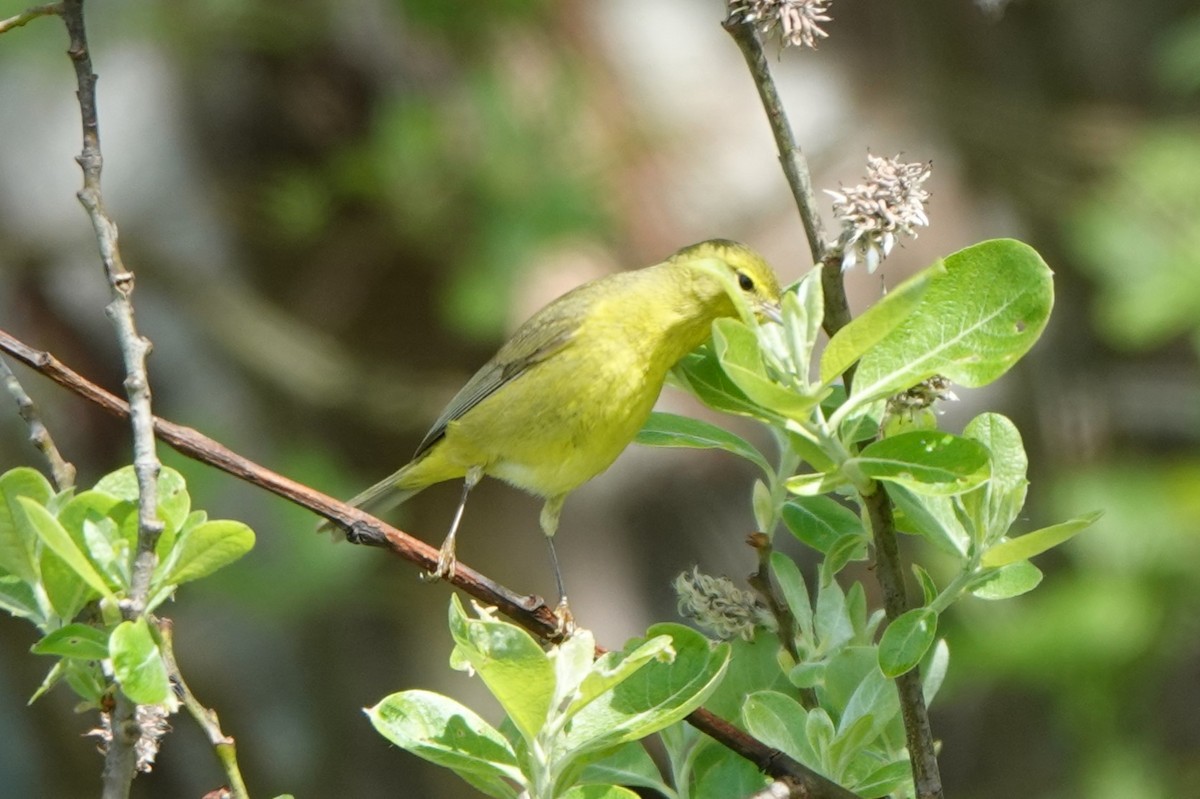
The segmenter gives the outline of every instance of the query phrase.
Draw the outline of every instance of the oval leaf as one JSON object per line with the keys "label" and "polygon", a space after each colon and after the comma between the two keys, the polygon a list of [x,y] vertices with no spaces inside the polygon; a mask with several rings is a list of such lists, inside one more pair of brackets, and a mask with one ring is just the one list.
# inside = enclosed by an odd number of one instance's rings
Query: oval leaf
{"label": "oval leaf", "polygon": [[124,694],[137,704],[161,704],[168,698],[169,686],[166,668],[159,649],[152,636],[145,618],[122,622],[113,631],[109,640],[109,655],[112,661],[114,674]]}
{"label": "oval leaf", "polygon": [[859,456],[848,461],[847,468],[854,467],[869,478],[897,483],[915,492],[936,495],[949,495],[961,493],[979,485],[989,477],[989,451],[979,442],[935,430],[916,430],[880,440],[866,447]]}
{"label": "oval leaf", "polygon": [[773,471],[760,452],[742,438],[715,425],[700,420],[664,412],[653,412],[634,439],[636,443],[648,446],[677,447],[704,449],[720,449],[746,459],[758,466],[770,477]]}
{"label": "oval leaf", "polygon": [[803,395],[781,385],[766,374],[756,334],[742,322],[731,318],[717,319],[713,326],[713,346],[723,369],[733,383],[753,401],[778,414],[795,418],[804,418],[817,403],[817,397]]}
{"label": "oval leaf", "polygon": [[394,744],[424,759],[459,773],[519,781],[521,777],[515,753],[504,736],[471,710],[449,698],[429,691],[411,690],[390,695],[375,706],[364,711],[377,731]]}
{"label": "oval leaf", "polygon": [[926,289],[932,276],[946,270],[940,261],[931,267],[918,273],[891,290],[879,301],[839,330],[830,340],[822,354],[820,362],[820,379],[823,384],[828,384],[844,374],[851,365],[891,332],[914,311]]}
{"label": "oval leaf", "polygon": [[185,532],[177,542],[161,584],[179,585],[203,577],[240,558],[253,547],[255,540],[254,532],[244,523],[230,520],[216,520],[203,523]]}
{"label": "oval leaf", "polygon": [[937,614],[928,608],[922,607],[907,611],[888,625],[879,643],[879,666],[885,676],[894,678],[909,671],[919,663],[935,640],[937,624]]}
{"label": "oval leaf", "polygon": [[1020,561],[1001,567],[985,577],[971,589],[972,594],[980,599],[991,600],[1007,599],[1027,593],[1037,587],[1043,578],[1042,572],[1035,566],[1027,561]]}
{"label": "oval leaf", "polygon": [[34,469],[26,467],[18,467],[0,475],[0,569],[15,575],[30,585],[38,583],[38,570],[34,555],[36,534],[26,521],[21,507],[17,502],[18,497],[25,497],[40,505],[45,505],[53,495],[53,490],[46,478]]}
{"label": "oval leaf", "polygon": [[863,532],[863,525],[857,514],[831,498],[824,496],[799,496],[783,505],[781,513],[785,525],[797,539],[820,552],[827,553],[836,541],[846,535]]}
{"label": "oval leaf", "polygon": [[67,625],[46,635],[31,648],[31,653],[94,660],[102,660],[109,656],[109,637],[106,631],[83,624],[76,623]]}
{"label": "oval leaf", "polygon": [[977,244],[945,258],[943,271],[933,273],[916,309],[902,323],[861,357],[851,395],[859,402],[891,396],[939,373],[968,388],[985,385],[1004,373],[1035,344],[1047,322],[1053,303],[1052,273],[1038,253],[1026,244],[1010,239],[997,239]]}

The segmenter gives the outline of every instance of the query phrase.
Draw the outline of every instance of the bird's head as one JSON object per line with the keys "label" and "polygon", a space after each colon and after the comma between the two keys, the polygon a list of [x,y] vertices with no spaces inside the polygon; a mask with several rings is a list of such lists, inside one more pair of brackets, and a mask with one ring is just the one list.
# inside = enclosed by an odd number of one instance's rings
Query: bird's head
{"label": "bird's head", "polygon": [[751,314],[758,319],[781,321],[780,301],[781,291],[776,275],[761,255],[741,243],[722,239],[712,239],[681,249],[670,258],[672,263],[692,269],[715,279],[725,294],[732,300],[738,315],[745,316]]}

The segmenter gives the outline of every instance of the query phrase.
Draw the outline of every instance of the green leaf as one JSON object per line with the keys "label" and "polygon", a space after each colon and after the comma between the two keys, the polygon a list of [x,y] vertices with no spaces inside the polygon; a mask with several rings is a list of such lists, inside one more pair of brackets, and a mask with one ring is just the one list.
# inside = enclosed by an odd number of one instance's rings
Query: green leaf
{"label": "green leaf", "polygon": [[614,784],[643,787],[658,791],[664,795],[670,795],[671,791],[664,783],[657,767],[640,741],[631,741],[617,747],[602,758],[587,765],[579,777],[578,782],[588,784]]}
{"label": "green leaf", "polygon": [[730,318],[722,318],[713,323],[713,345],[722,367],[728,376],[750,399],[777,414],[802,420],[818,402],[817,397],[803,395],[784,386],[767,375],[755,332],[738,320]]}
{"label": "green leaf", "polygon": [[828,496],[802,496],[791,500],[783,505],[781,513],[783,521],[791,533],[803,543],[825,554],[841,537],[854,533],[863,534],[863,525],[858,515]]}
{"label": "green leaf", "polygon": [[970,547],[971,539],[955,511],[954,498],[944,496],[918,495],[895,483],[884,483],[885,489],[896,506],[895,519],[898,531],[925,536],[942,551],[959,559],[965,559]]}
{"label": "green leaf", "polygon": [[170,556],[163,566],[164,575],[155,582],[164,585],[179,585],[208,575],[240,558],[254,546],[255,536],[252,530],[242,522],[227,520],[215,520],[202,523],[180,535]]}
{"label": "green leaf", "polygon": [[1037,567],[1027,561],[1020,561],[1015,563],[1008,564],[981,577],[979,581],[972,586],[971,593],[978,598],[988,600],[999,600],[1015,597],[1033,590],[1042,580],[1043,574]]}
{"label": "green leaf", "polygon": [[115,599],[113,592],[86,556],[59,522],[46,508],[27,497],[18,497],[17,501],[38,536],[46,546],[63,560],[85,582],[94,590],[106,598]]}
{"label": "green leaf", "polygon": [[931,705],[941,687],[948,669],[949,657],[949,649],[945,639],[940,639],[935,644],[926,663],[922,668],[923,684],[923,692],[927,706]]}
{"label": "green leaf", "polygon": [[832,654],[853,638],[854,630],[846,606],[845,595],[839,584],[834,580],[820,584],[817,596],[814,619],[815,635],[819,651],[827,655]]}
{"label": "green leaf", "polygon": [[[728,644],[711,645],[705,637],[683,625],[657,624],[647,631],[648,640],[664,634],[670,637],[676,655],[671,661],[653,660],[576,713],[567,731],[563,750],[572,758],[584,752],[601,750],[644,737],[680,720],[701,704],[716,688],[728,665],[730,649]],[[626,651],[634,651],[645,642],[636,638],[626,646]]]}
{"label": "green leaf", "polygon": [[[631,651],[609,652],[591,664],[578,688],[577,695],[565,711],[564,717],[569,718],[581,711],[587,704],[613,689],[654,660],[667,660],[673,657],[670,636],[660,635],[645,641]],[[594,654],[594,642],[586,649],[589,663]],[[560,682],[560,695],[564,693]],[[591,642],[590,634],[585,640]],[[573,638],[582,637],[577,633]]]}
{"label": "green leaf", "polygon": [[748,732],[768,746],[779,750],[812,768],[816,768],[821,760],[811,746],[806,731],[806,723],[809,713],[799,702],[783,693],[771,691],[758,691],[747,697],[743,710],[743,721]]}
{"label": "green leaf", "polygon": [[429,691],[411,690],[389,695],[375,706],[364,710],[376,730],[394,744],[428,761],[453,770],[461,776],[473,775],[481,779],[470,781],[482,790],[489,785],[488,795],[507,799],[518,794],[504,779],[524,784],[516,756],[507,740],[495,729],[471,710],[449,698]]}
{"label": "green leaf", "polygon": [[776,583],[778,585],[788,607],[795,619],[802,637],[806,640],[812,642],[814,631],[813,621],[814,615],[811,602],[803,576],[798,566],[792,559],[780,552],[774,550],[770,556],[770,567]]}
{"label": "green leaf", "polygon": [[918,273],[891,290],[868,310],[852,320],[833,336],[822,354],[820,364],[820,379],[823,384],[829,384],[845,373],[847,369],[912,314],[926,290],[933,275],[944,273],[945,268],[940,260],[929,268]]}
{"label": "green leaf", "polygon": [[872,720],[866,732],[860,731],[861,745],[868,744],[881,734],[891,719],[899,713],[900,709],[898,696],[894,683],[886,677],[879,668],[872,668],[866,674],[849,699],[841,715],[837,728],[839,738],[849,732],[851,728],[865,718]]}
{"label": "green leaf", "polygon": [[90,708],[100,709],[109,691],[109,681],[103,672],[101,664],[96,661],[73,658],[60,660],[56,665],[62,667],[60,673],[72,690],[86,702]]}
{"label": "green leaf", "polygon": [[978,535],[977,546],[982,549],[1005,534],[1018,516],[1024,504],[1028,482],[1026,478],[1028,463],[1020,433],[1012,422],[1000,414],[984,413],[972,420],[964,430],[964,436],[978,441],[989,449],[991,460],[991,477],[983,486],[962,496],[963,507],[974,521]]}
{"label": "green leaf", "polygon": [[[186,482],[179,472],[164,465],[160,470],[157,482],[157,516],[169,530],[176,531],[182,526],[190,511],[190,497],[186,489]],[[95,484],[94,490],[106,493],[137,505],[140,496],[136,472],[133,466],[129,465],[108,474]]]}
{"label": "green leaf", "polygon": [[778,421],[778,417],[751,400],[726,375],[714,353],[707,346],[687,356],[673,368],[671,375],[675,382],[692,393],[709,407],[722,412],[746,416],[770,423]]}
{"label": "green leaf", "polygon": [[554,665],[538,643],[529,633],[513,624],[489,618],[472,619],[467,616],[457,595],[452,595],[450,607],[450,631],[457,645],[451,658],[464,660],[476,671],[527,740],[533,741],[546,722],[555,696],[556,678]]}
{"label": "green leaf", "polygon": [[48,634],[32,646],[31,653],[92,660],[101,660],[109,657],[109,636],[106,631],[88,625],[75,623],[67,625]]}
{"label": "green leaf", "polygon": [[859,532],[846,535],[839,539],[830,549],[821,565],[821,578],[823,582],[829,582],[851,561],[865,560],[867,556],[867,539],[864,533]]}
{"label": "green leaf", "polygon": [[145,617],[136,620],[123,622],[114,629],[109,639],[109,656],[112,661],[114,675],[125,695],[137,704],[161,704],[167,700],[169,693],[169,683],[166,668],[160,651],[151,634]]}
{"label": "green leaf", "polygon": [[831,492],[849,484],[849,480],[840,471],[831,473],[821,472],[807,473],[794,475],[785,481],[785,486],[789,492],[803,496],[814,496]]}
{"label": "green leaf", "polygon": [[815,345],[820,332],[824,311],[824,301],[820,267],[814,267],[797,284],[794,292],[786,291],[782,299],[783,325],[794,364],[806,378]]}
{"label": "green leaf", "polygon": [[75,617],[88,601],[96,595],[83,580],[74,569],[53,552],[43,547],[40,557],[40,570],[42,577],[42,585],[54,611],[62,620],[69,620]]}
{"label": "green leaf", "polygon": [[665,412],[653,412],[641,430],[634,439],[636,443],[648,446],[675,447],[702,449],[720,449],[739,456],[755,464],[769,477],[773,475],[773,470],[759,451],[740,437],[708,422]]}
{"label": "green leaf", "polygon": [[25,582],[15,575],[0,575],[0,609],[5,610],[15,617],[28,619],[40,627],[46,623],[46,618],[33,591],[32,585]]}
{"label": "green leaf", "polygon": [[937,625],[937,614],[928,608],[922,607],[907,611],[889,624],[885,630],[879,644],[879,665],[884,675],[893,678],[905,673],[913,668],[919,663],[935,640]]}
{"label": "green leaf", "polygon": [[136,517],[136,506],[102,491],[88,490],[74,496],[57,515],[58,520],[81,550],[85,551],[109,584],[124,587],[128,586],[131,554],[136,542],[136,534],[128,538],[121,534],[120,523],[128,516]]}
{"label": "green leaf", "polygon": [[728,799],[732,797],[749,797],[766,786],[769,780],[749,761],[714,742],[701,741],[697,746],[698,753],[691,759],[691,785],[687,795],[688,799]]}
{"label": "green leaf", "polygon": [[932,603],[939,593],[935,583],[931,575],[922,567],[918,563],[913,563],[911,567],[922,589],[923,599],[923,604],[928,605]]}
{"label": "green leaf", "polygon": [[574,786],[561,795],[563,799],[640,799],[638,794],[626,788],[614,785],[587,784]]}
{"label": "green leaf", "polygon": [[705,703],[707,709],[727,720],[736,723],[740,717],[741,708],[748,694],[757,690],[787,690],[789,684],[780,667],[778,656],[780,649],[778,640],[774,636],[760,635],[750,642],[739,638],[730,641],[731,657],[729,666],[718,687]]}
{"label": "green leaf", "polygon": [[959,494],[984,482],[989,476],[989,452],[984,446],[973,440],[934,430],[917,430],[876,441],[865,448],[859,456],[848,461],[846,469],[856,468],[867,477],[877,480],[897,483],[917,493],[941,495]]}
{"label": "green leaf", "polygon": [[1046,527],[1019,537],[1004,541],[994,546],[984,553],[980,564],[985,567],[999,567],[1031,558],[1065,542],[1092,524],[1100,518],[1102,511],[1095,511],[1068,521]]}
{"label": "green leaf", "polygon": [[855,793],[863,799],[882,799],[899,792],[907,786],[910,790],[903,795],[911,795],[912,773],[911,763],[906,759],[891,762],[874,771],[867,777],[853,786]]}
{"label": "green leaf", "polygon": [[850,405],[894,395],[938,373],[958,384],[973,388],[987,384],[1006,372],[1038,339],[1047,321],[1053,302],[1052,274],[1035,249],[1009,238],[982,242],[945,258],[944,269],[935,269],[915,311],[862,357],[853,384],[852,401],[842,408],[845,413]]}
{"label": "green leaf", "polygon": [[33,528],[25,521],[22,507],[16,500],[23,497],[43,506],[53,497],[53,490],[46,478],[32,468],[18,467],[0,475],[0,568],[16,576],[28,584],[36,584],[40,578],[35,557],[36,535]]}
{"label": "green leaf", "polygon": [[818,688],[818,694],[821,706],[842,712],[869,672],[878,669],[877,647],[873,645],[853,645],[844,647],[829,659],[824,680]]}

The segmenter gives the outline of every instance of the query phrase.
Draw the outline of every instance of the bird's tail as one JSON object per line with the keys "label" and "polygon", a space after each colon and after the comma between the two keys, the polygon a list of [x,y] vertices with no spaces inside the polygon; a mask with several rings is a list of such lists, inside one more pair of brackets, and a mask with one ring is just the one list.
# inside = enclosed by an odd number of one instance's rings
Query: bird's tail
{"label": "bird's tail", "polygon": [[[398,506],[422,490],[424,486],[417,488],[405,488],[401,486],[407,467],[382,480],[349,500],[347,504],[360,509],[375,516],[379,516]],[[335,522],[325,520],[317,528],[317,532],[327,532],[336,535],[338,531]]]}

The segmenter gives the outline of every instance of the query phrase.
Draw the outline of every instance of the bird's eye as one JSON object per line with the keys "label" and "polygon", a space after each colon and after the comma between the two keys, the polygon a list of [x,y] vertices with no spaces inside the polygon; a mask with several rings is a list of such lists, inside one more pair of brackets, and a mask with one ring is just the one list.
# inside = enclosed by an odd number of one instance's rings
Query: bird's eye
{"label": "bird's eye", "polygon": [[741,289],[745,291],[750,291],[754,289],[754,282],[749,276],[742,272],[738,272],[738,282]]}

